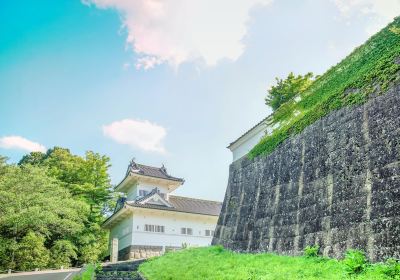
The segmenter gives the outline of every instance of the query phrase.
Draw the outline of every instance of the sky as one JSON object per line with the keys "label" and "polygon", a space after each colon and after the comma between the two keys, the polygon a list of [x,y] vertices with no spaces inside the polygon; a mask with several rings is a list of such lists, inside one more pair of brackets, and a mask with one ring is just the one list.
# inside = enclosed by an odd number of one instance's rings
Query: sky
{"label": "sky", "polygon": [[90,150],[109,156],[112,165],[110,172],[113,185],[117,184],[125,174],[128,163],[134,157],[138,163],[156,166],[164,164],[171,175],[185,178],[185,184],[175,192],[179,195],[216,200],[223,200],[232,157],[227,145],[271,112],[264,102],[265,94],[277,77],[285,77],[289,72],[321,74],[337,63],[400,13],[400,0],[234,0],[57,0],[1,0],[0,5],[0,154],[8,157],[10,163],[17,163],[23,155],[32,151],[42,151],[55,146],[69,148],[72,153],[81,155]]}

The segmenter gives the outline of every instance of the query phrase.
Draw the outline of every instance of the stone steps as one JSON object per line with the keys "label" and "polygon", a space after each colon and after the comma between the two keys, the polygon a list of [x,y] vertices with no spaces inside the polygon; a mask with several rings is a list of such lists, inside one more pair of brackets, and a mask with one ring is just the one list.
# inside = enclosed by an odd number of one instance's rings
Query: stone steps
{"label": "stone steps", "polygon": [[143,278],[139,275],[137,271],[139,266],[145,260],[138,260],[134,261],[123,262],[110,264],[108,264],[103,266],[101,271],[96,274],[96,279],[99,280],[143,280]]}

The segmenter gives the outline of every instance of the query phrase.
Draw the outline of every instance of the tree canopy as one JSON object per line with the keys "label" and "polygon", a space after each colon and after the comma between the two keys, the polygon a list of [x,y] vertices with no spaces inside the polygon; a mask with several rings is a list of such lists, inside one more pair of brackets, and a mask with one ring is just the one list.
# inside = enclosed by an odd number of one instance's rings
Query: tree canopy
{"label": "tree canopy", "polygon": [[34,152],[24,156],[17,165],[7,164],[5,157],[0,157],[0,270],[10,269],[25,270],[37,268],[68,266],[95,261],[104,257],[107,252],[107,234],[100,226],[112,202],[110,178],[108,174],[109,158],[103,155],[89,151],[82,157],[71,154],[68,149],[56,147],[46,153]]}
{"label": "tree canopy", "polygon": [[271,86],[265,99],[266,105],[270,106],[273,110],[273,111],[277,110],[280,106],[293,98],[297,95],[301,95],[313,82],[313,73],[310,72],[304,75],[295,75],[291,72],[285,79],[276,78],[276,85]]}

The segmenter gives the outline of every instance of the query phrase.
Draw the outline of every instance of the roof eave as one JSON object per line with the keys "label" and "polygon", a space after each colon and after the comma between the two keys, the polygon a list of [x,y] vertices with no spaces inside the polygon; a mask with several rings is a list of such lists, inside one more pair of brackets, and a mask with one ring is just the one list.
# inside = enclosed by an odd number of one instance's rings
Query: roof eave
{"label": "roof eave", "polygon": [[253,131],[260,127],[260,126],[267,125],[267,120],[272,116],[270,115],[269,115],[263,119],[258,123],[244,133],[238,138],[234,141],[230,143],[227,147],[228,149],[232,150],[232,147],[236,144],[241,140],[251,133]]}
{"label": "roof eave", "polygon": [[219,214],[210,214],[195,212],[190,212],[186,211],[178,210],[175,208],[174,207],[162,209],[155,207],[146,207],[146,205],[135,205],[127,204],[127,206],[133,208],[146,209],[153,210],[166,211],[183,213],[188,214],[201,215],[208,216],[219,217]]}

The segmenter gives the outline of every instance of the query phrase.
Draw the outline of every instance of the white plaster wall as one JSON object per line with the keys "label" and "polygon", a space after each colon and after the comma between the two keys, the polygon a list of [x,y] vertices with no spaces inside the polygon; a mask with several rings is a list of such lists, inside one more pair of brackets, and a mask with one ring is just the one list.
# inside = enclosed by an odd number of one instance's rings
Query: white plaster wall
{"label": "white plaster wall", "polygon": [[126,193],[127,193],[127,199],[128,201],[133,200],[137,197],[138,194],[137,185],[134,185],[132,186],[128,189]]}
{"label": "white plaster wall", "polygon": [[132,220],[133,215],[129,215],[129,216],[125,218],[113,227],[110,232],[110,239],[109,237],[110,242],[111,242],[113,238],[118,238],[118,250],[120,250],[132,244],[132,232],[133,218]]}
{"label": "white plaster wall", "polygon": [[239,159],[248,153],[261,139],[265,134],[265,131],[262,129],[252,135],[248,136],[248,138],[243,140],[243,142],[236,147],[231,149],[233,157],[233,161],[235,161]]}
{"label": "white plaster wall", "polygon": [[[187,243],[190,246],[207,246],[211,244],[212,236],[205,236],[205,230],[215,230],[218,217],[196,215],[164,211],[153,212],[145,211],[134,212],[133,222],[132,245],[143,245],[166,246],[173,246],[180,247],[183,243]],[[144,227],[145,224],[158,225],[165,226],[165,233],[145,232]],[[192,228],[193,230],[193,235],[185,235],[181,234],[181,227]]]}
{"label": "white plaster wall", "polygon": [[149,192],[153,190],[153,189],[157,187],[160,191],[162,193],[168,193],[168,187],[160,185],[143,183],[139,183],[139,184],[133,186],[128,189],[127,194],[127,200],[134,200],[139,194],[139,190],[145,190]]}

